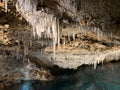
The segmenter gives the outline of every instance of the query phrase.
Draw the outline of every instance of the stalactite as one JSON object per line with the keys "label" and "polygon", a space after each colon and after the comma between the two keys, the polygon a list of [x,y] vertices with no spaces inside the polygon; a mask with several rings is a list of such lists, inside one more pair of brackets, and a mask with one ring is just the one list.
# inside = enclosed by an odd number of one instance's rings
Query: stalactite
{"label": "stalactite", "polygon": [[63,43],[63,47],[65,50],[66,43],[66,39],[64,35]]}
{"label": "stalactite", "polygon": [[6,13],[8,9],[8,0],[4,0],[4,5]]}
{"label": "stalactite", "polygon": [[8,1],[10,0],[1,0],[0,2],[0,6],[4,8],[5,10],[6,13],[8,9]]}
{"label": "stalactite", "polygon": [[18,55],[20,51],[21,47],[20,48],[20,43],[18,41],[18,45],[16,50],[17,54]]}
{"label": "stalactite", "polygon": [[68,38],[68,41],[72,41],[70,39],[69,31],[67,34]]}
{"label": "stalactite", "polygon": [[53,21],[52,27],[53,37],[53,50],[54,56],[55,58],[55,53],[57,41],[57,28],[56,21],[56,17]]}
{"label": "stalactite", "polygon": [[72,37],[73,35],[73,41],[75,41],[75,34],[74,31]]}
{"label": "stalactite", "polygon": [[[106,61],[119,60],[120,58],[120,50],[116,50],[118,51],[112,51],[101,53],[95,54],[95,55],[91,57],[90,55],[89,60],[92,61],[93,61],[94,67],[95,70],[97,65],[97,64],[102,63],[104,62],[102,61]],[[83,61],[84,61],[84,60],[83,59]]]}
{"label": "stalactite", "polygon": [[28,46],[32,47],[33,42],[31,37],[29,43],[30,41],[30,45]]}
{"label": "stalactite", "polygon": [[[42,9],[37,11],[36,9],[37,3],[37,1],[29,0],[18,0],[16,6],[18,12],[22,14],[21,15],[28,21],[26,22],[29,22],[31,26],[32,24],[33,30],[33,34],[35,38],[37,34],[38,39],[41,38],[42,38],[42,33],[46,33],[44,34],[45,38],[47,38],[45,37],[52,38],[53,40],[53,51],[55,56],[55,53],[56,45],[59,44],[60,41],[58,31],[59,33],[59,23],[57,19],[54,15],[55,14],[47,14],[49,13],[45,12],[43,8]],[[41,3],[43,2],[42,0]]]}
{"label": "stalactite", "polygon": [[29,51],[28,47],[29,49],[28,42],[26,40],[23,42],[24,46],[24,55],[27,55],[28,53],[28,49]]}
{"label": "stalactite", "polygon": [[57,43],[59,47],[60,43],[60,30],[59,23],[59,19],[57,19],[57,28],[58,32],[57,30],[58,36],[57,34],[58,38],[57,36],[58,40],[57,39],[58,42]]}

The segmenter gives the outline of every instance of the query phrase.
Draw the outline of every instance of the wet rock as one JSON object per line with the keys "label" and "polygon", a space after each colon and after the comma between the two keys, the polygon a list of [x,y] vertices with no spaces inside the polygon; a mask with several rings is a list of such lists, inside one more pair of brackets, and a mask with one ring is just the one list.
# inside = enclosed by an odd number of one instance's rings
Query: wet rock
{"label": "wet rock", "polygon": [[[87,0],[43,0],[43,5],[38,4],[35,9],[37,13],[41,13],[45,16],[47,16],[48,22],[47,22],[46,18],[39,20],[37,20],[41,18],[36,18],[38,16],[40,16],[36,14],[35,21],[36,19],[37,21],[45,21],[46,25],[42,22],[36,26],[38,31],[36,32],[32,29],[31,25],[28,25],[27,22],[29,19],[33,27],[35,24],[33,18],[29,18],[31,12],[25,13],[29,15],[22,19],[20,15],[16,11],[12,9],[7,13],[0,11],[0,52],[1,56],[0,65],[0,74],[2,74],[1,78],[1,82],[5,82],[7,86],[12,81],[19,81],[22,79],[32,79],[45,80],[49,80],[53,79],[53,77],[48,69],[46,69],[42,63],[42,66],[39,62],[35,63],[33,58],[40,60],[43,62],[47,63],[46,66],[49,64],[56,65],[63,68],[73,68],[75,69],[80,66],[84,64],[93,64],[95,69],[97,64],[101,63],[104,61],[119,60],[120,56],[119,55],[120,44],[119,35],[119,22],[120,18],[119,13],[120,15],[119,4],[119,0],[116,1],[112,0],[93,1]],[[50,16],[54,16],[52,17],[55,18],[54,23],[50,21]],[[29,6],[30,10],[35,6],[33,5],[33,7]],[[20,6],[26,5],[25,7],[29,4],[27,3]],[[34,3],[29,3],[31,4],[35,3],[34,0],[31,1]],[[28,60],[29,57],[32,57],[32,59]],[[41,24],[42,23],[44,27],[41,27]],[[53,28],[51,30],[51,23]],[[54,47],[52,46],[54,42]],[[60,40],[60,42],[56,42]],[[58,47],[57,49],[57,45],[59,45]],[[51,52],[55,52],[54,54]]]}
{"label": "wet rock", "polygon": [[[5,60],[0,60],[0,67],[3,67],[1,68],[0,69],[0,86],[1,84],[0,88],[11,85],[12,84],[16,83],[20,83],[22,79],[23,80],[42,80],[41,77],[43,75],[45,76],[46,80],[52,80],[51,77],[52,77],[51,73],[46,70],[46,68],[44,69],[45,68],[41,69],[40,66],[41,68],[40,64],[39,67],[37,63],[36,65],[33,60],[32,62],[28,60],[25,62],[24,60],[24,62],[21,60],[15,60],[15,58],[11,57],[10,56],[8,60],[5,59],[8,59],[4,57],[3,59]],[[39,73],[42,72],[42,70],[46,72],[44,73]]]}

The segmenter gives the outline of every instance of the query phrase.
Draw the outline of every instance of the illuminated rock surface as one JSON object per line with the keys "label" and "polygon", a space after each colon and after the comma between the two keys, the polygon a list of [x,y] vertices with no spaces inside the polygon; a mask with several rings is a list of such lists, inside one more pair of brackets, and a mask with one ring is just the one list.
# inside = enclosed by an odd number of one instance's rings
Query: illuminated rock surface
{"label": "illuminated rock surface", "polygon": [[[110,64],[100,65],[98,66],[96,70],[94,69],[92,68],[94,67],[89,66],[81,67],[77,70],[76,71],[68,70],[64,70],[62,71],[61,69],[61,74],[58,70],[59,75],[58,73],[57,76],[55,80],[49,82],[41,81],[31,81],[21,82],[23,83],[13,85],[5,89],[6,90],[42,90],[40,89],[45,90],[119,90],[120,86],[119,82],[120,80],[120,75],[119,77],[120,73],[119,71],[120,65],[120,63],[108,63]],[[55,73],[57,73],[56,71]]]}
{"label": "illuminated rock surface", "polygon": [[[76,69],[80,66],[85,64],[86,65],[93,65],[94,69],[96,68],[97,64],[108,62],[115,60],[117,61],[120,60],[120,12],[119,7],[120,9],[120,4],[119,0],[100,0],[102,1],[94,0],[14,0],[1,0],[0,3],[0,49],[1,63],[3,62],[2,59],[7,60],[11,58],[15,60],[21,60],[21,62],[28,61],[32,61],[32,59],[36,59],[41,62],[47,66],[52,66],[56,65],[62,68]],[[27,68],[21,71],[26,75],[26,79],[32,79],[32,75],[31,78]],[[43,75],[41,79],[46,80]],[[39,74],[36,74],[37,79],[39,76]]]}

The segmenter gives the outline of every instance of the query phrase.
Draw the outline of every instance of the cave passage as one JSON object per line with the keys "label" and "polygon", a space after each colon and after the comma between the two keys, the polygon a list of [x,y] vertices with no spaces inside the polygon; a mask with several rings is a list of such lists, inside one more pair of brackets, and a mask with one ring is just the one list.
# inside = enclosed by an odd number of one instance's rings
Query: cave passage
{"label": "cave passage", "polygon": [[[120,24],[120,0],[0,0],[0,89],[9,90],[120,90],[120,72],[119,70],[120,66]],[[116,61],[113,63],[110,61]]]}

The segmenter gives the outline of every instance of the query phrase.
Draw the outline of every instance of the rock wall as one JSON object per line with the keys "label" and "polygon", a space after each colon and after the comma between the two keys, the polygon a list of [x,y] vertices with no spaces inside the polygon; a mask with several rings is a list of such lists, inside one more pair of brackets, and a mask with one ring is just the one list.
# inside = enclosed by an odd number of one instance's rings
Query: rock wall
{"label": "rock wall", "polygon": [[[84,64],[94,64],[95,67],[98,62],[102,62],[106,60],[107,57],[111,56],[111,52],[113,56],[106,61],[108,61],[114,60],[112,59],[119,60],[120,39],[119,35],[120,23],[120,9],[119,11],[120,5],[119,0],[48,0],[24,0],[19,0],[15,1],[9,0],[7,4],[7,8],[4,7],[7,3],[2,3],[4,4],[0,6],[0,36],[1,34],[0,41],[1,46],[0,48],[1,50],[9,55],[14,56],[18,59],[22,57],[32,57],[37,58],[41,60],[47,64],[54,64],[64,68],[76,68]],[[86,58],[81,58],[85,56],[83,55],[87,55],[84,57],[88,57],[87,61]],[[102,54],[105,54],[104,58],[103,58]],[[71,60],[71,53],[73,57],[72,58]],[[61,62],[61,58],[62,56],[62,60]],[[75,59],[77,58],[78,60]],[[91,58],[93,59],[88,59]]]}

